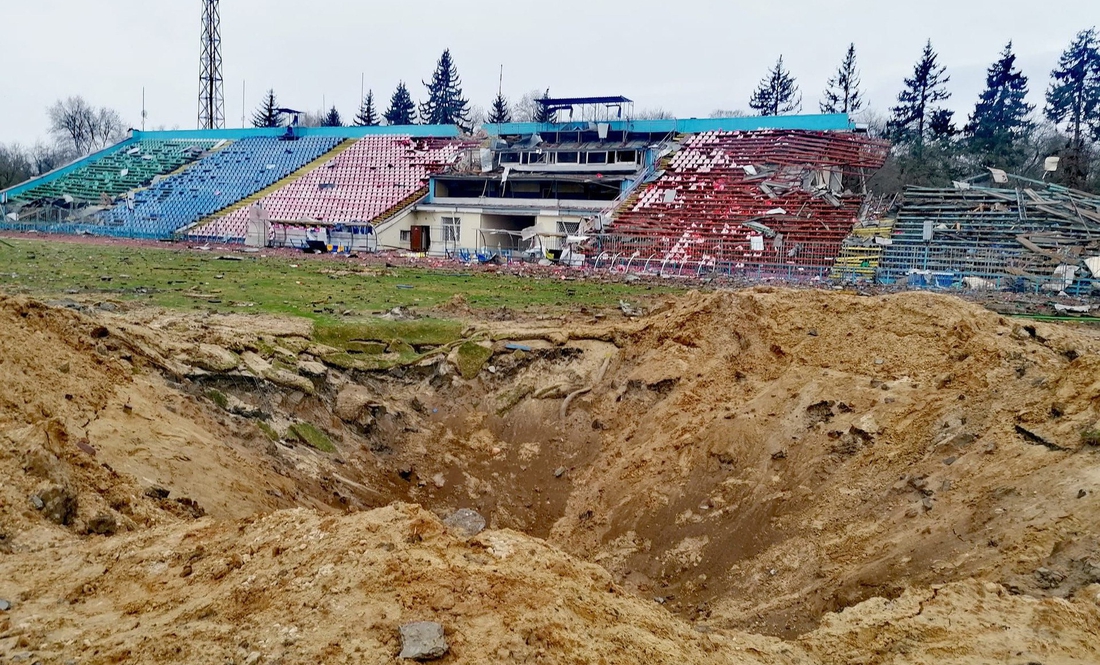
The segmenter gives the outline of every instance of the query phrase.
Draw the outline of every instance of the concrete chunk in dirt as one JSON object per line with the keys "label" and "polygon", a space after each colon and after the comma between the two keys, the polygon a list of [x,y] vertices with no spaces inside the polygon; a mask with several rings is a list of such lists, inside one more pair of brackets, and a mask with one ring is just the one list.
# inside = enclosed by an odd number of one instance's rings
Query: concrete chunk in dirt
{"label": "concrete chunk in dirt", "polygon": [[443,521],[446,526],[462,538],[472,538],[482,532],[486,527],[486,521],[484,517],[474,510],[468,509],[459,509]]}
{"label": "concrete chunk in dirt", "polygon": [[241,362],[239,356],[233,352],[219,346],[208,344],[198,344],[184,357],[187,363],[204,370],[217,373],[228,372],[236,369]]}
{"label": "concrete chunk in dirt", "polygon": [[402,649],[398,658],[421,661],[434,660],[444,657],[449,648],[445,638],[443,626],[434,622],[413,622],[400,626]]}
{"label": "concrete chunk in dirt", "polygon": [[60,525],[66,526],[71,524],[77,513],[78,503],[77,495],[67,487],[55,486],[37,494],[38,498],[43,505],[41,509],[48,519]]}
{"label": "concrete chunk in dirt", "polygon": [[322,363],[314,361],[298,361],[297,366],[299,374],[308,377],[324,377],[327,373],[327,367]]}

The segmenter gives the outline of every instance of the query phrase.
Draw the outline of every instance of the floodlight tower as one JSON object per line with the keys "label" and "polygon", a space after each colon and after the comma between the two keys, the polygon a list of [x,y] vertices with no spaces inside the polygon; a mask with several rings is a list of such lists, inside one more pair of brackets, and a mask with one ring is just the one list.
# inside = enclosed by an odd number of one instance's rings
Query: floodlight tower
{"label": "floodlight tower", "polygon": [[224,129],[225,125],[224,97],[222,65],[219,0],[203,0],[203,11],[200,66],[200,86],[198,108],[198,129]]}

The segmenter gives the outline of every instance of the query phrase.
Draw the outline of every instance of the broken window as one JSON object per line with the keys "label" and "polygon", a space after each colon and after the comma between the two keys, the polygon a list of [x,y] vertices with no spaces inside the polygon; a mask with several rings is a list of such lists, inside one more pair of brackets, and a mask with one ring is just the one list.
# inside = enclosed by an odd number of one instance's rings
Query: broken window
{"label": "broken window", "polygon": [[578,235],[580,228],[580,221],[563,221],[559,220],[557,223],[557,232],[562,234],[571,235]]}
{"label": "broken window", "polygon": [[457,217],[442,217],[443,242],[457,244],[461,236],[461,218]]}

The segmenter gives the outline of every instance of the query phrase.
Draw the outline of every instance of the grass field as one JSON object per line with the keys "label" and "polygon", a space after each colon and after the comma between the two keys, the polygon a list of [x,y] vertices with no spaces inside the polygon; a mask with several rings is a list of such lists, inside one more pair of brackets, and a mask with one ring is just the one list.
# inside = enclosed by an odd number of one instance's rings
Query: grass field
{"label": "grass field", "polygon": [[518,277],[481,272],[464,272],[457,264],[453,270],[371,268],[355,261],[318,260],[310,257],[263,257],[253,254],[231,254],[236,260],[222,260],[223,254],[170,247],[152,248],[36,240],[15,239],[0,241],[0,292],[48,297],[77,294],[133,301],[172,308],[246,312],[281,313],[312,318],[323,326],[336,325],[346,311],[357,317],[401,307],[428,308],[446,303],[459,293],[473,310],[511,309],[550,312],[581,307],[612,307],[622,300],[652,297],[666,289],[637,284],[611,283],[543,277]]}

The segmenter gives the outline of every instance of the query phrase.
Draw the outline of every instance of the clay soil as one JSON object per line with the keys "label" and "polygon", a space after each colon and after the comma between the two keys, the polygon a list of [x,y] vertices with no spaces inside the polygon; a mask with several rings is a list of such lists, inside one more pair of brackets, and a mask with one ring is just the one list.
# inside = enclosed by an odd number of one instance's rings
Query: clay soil
{"label": "clay soil", "polygon": [[[639,318],[606,312],[483,323],[458,298],[434,314],[463,319],[465,344],[411,351],[382,371],[335,359],[303,318],[177,312],[145,307],[0,298],[0,600],[0,662],[391,663],[400,650],[398,625],[419,619],[443,623],[450,647],[444,663],[1100,663],[1100,338],[1090,328],[1011,319],[953,298],[919,293],[880,296],[760,289],[659,298]],[[489,529],[469,539],[440,521],[461,507],[480,511]],[[324,442],[298,434],[307,423]]]}

